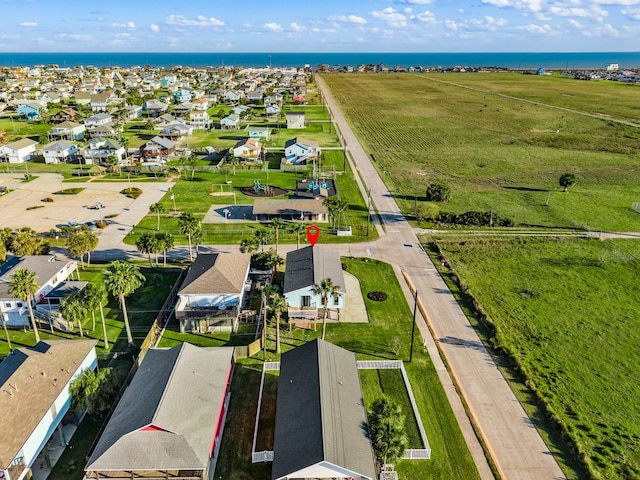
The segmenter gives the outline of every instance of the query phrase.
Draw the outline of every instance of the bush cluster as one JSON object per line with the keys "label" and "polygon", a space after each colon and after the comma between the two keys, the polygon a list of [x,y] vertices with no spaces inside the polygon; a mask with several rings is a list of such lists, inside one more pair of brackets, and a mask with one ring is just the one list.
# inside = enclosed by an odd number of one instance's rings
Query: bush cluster
{"label": "bush cluster", "polygon": [[490,226],[492,221],[494,226],[507,227],[515,226],[513,220],[507,217],[503,217],[495,213],[478,211],[469,211],[461,214],[456,214],[445,212],[440,212],[435,219],[437,223],[471,226]]}
{"label": "bush cluster", "polygon": [[122,193],[126,196],[130,198],[135,199],[139,197],[142,193],[141,189],[137,187],[130,187],[123,190]]}

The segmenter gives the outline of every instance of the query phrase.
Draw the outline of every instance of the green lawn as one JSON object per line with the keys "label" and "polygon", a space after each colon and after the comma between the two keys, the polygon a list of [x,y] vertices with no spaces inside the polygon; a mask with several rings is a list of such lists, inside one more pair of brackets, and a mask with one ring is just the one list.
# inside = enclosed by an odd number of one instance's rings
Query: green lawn
{"label": "green lawn", "polygon": [[[326,339],[330,342],[355,352],[359,359],[408,359],[409,355],[412,315],[390,265],[367,259],[343,259],[346,269],[360,280],[363,294],[373,290],[380,290],[382,285],[389,298],[384,302],[375,302],[364,298],[370,322],[366,324],[328,324]],[[395,464],[401,478],[451,478],[474,479],[479,477],[433,365],[418,339],[413,363],[405,365],[433,454],[431,460],[414,461],[402,460]],[[249,462],[256,406],[251,398],[257,400],[261,367],[259,360],[241,360],[237,365],[232,385],[232,398],[241,398],[245,401],[231,401],[220,458],[215,478],[269,478],[270,467],[250,466]],[[413,415],[406,405],[407,400],[401,378],[391,373],[361,372],[365,397],[368,404],[382,391],[392,393],[395,398],[402,402],[408,423],[412,421]],[[321,332],[320,324],[317,331],[296,329],[290,334],[283,321],[281,336],[283,352],[318,337]],[[261,429],[268,438],[260,438],[261,445],[268,445],[271,410],[263,405]],[[275,332],[269,327],[267,349],[267,361],[277,360],[275,353]],[[413,446],[418,446],[420,441],[415,424],[408,430]],[[400,346],[400,352],[397,356],[393,352],[396,341]]]}
{"label": "green lawn", "polygon": [[[636,379],[640,374],[640,331],[637,318],[640,305],[635,287],[640,270],[640,245],[633,241],[563,240],[478,240],[437,241],[465,292],[473,297],[487,318],[488,341],[502,349],[518,367],[523,380],[543,407],[537,414],[535,405],[525,404],[534,419],[543,417],[556,441],[562,436],[572,445],[573,455],[565,453],[564,468],[570,478],[585,478],[580,466],[587,468],[592,478],[640,478],[640,414],[636,399],[640,392]],[[522,397],[527,395],[522,387],[516,387]]]}
{"label": "green lawn", "polygon": [[[425,204],[425,189],[431,182],[442,182],[452,187],[451,201],[437,206],[443,211],[457,213],[473,210],[493,211],[522,225],[632,231],[638,229],[637,215],[631,208],[632,203],[638,201],[637,186],[640,181],[638,154],[640,135],[635,128],[519,100],[495,95],[491,92],[514,94],[515,89],[527,92],[550,85],[554,90],[575,88],[585,99],[602,90],[601,99],[609,98],[610,102],[575,100],[573,106],[600,113],[605,109],[611,116],[631,114],[640,100],[640,89],[600,82],[589,83],[554,78],[483,73],[459,75],[364,75],[332,74],[323,76],[367,152],[373,155],[377,168],[385,171],[384,179],[404,212],[411,213],[416,195],[420,205]],[[561,191],[557,180],[565,172],[575,173],[577,184],[566,194]],[[549,94],[544,101],[564,106],[570,97]],[[466,82],[484,91],[473,90],[442,81]]]}

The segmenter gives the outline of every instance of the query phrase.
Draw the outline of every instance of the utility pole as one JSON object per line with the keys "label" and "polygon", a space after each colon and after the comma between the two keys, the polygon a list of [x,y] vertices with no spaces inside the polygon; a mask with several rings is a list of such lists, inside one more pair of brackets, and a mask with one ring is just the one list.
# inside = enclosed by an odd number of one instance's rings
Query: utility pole
{"label": "utility pole", "polygon": [[410,352],[410,356],[409,363],[413,362],[412,361],[415,332],[416,322],[417,308],[418,292],[416,289],[414,296],[414,306],[413,317],[412,332],[411,337]]}
{"label": "utility pole", "polygon": [[369,187],[368,192],[368,205],[367,210],[368,214],[367,221],[367,227],[366,232],[367,238],[369,235],[369,228],[371,220],[371,190]]}

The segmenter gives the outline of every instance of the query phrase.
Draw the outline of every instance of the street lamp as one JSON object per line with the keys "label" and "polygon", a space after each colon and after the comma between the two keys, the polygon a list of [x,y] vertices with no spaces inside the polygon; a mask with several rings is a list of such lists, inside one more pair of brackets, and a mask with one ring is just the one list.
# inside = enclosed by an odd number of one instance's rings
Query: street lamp
{"label": "street lamp", "polygon": [[173,202],[174,208],[174,213],[178,212],[177,211],[176,203],[175,199],[175,195],[172,193],[170,198]]}

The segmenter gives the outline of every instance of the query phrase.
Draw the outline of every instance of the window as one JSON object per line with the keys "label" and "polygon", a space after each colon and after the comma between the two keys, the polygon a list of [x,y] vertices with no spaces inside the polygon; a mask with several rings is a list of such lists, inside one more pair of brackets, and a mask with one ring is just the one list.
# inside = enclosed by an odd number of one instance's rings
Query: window
{"label": "window", "polygon": [[301,297],[301,301],[302,307],[310,307],[311,305],[311,297],[307,295]]}
{"label": "window", "polygon": [[334,306],[338,306],[340,302],[340,298],[339,295],[335,295],[334,297],[333,295],[333,304]]}
{"label": "window", "polygon": [[5,308],[11,308],[12,304],[9,302],[5,302]]}

